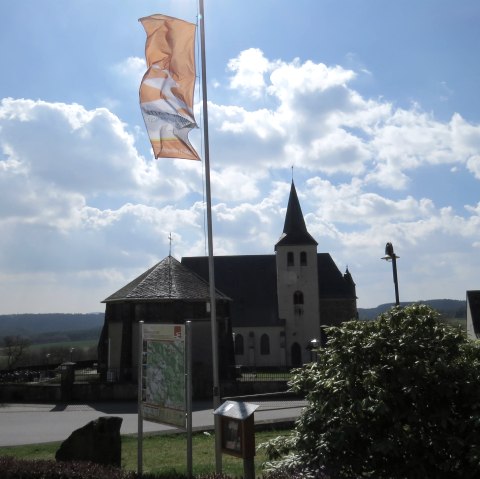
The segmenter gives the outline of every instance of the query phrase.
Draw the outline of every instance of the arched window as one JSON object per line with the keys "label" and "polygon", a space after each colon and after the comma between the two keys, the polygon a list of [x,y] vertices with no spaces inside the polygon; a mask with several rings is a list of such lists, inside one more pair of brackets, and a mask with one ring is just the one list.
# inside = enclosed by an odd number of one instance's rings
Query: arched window
{"label": "arched window", "polygon": [[244,340],[242,335],[240,334],[236,334],[235,337],[235,344],[234,346],[236,355],[243,355],[244,353]]}
{"label": "arched window", "polygon": [[293,297],[294,309],[294,313],[296,317],[299,317],[303,315],[304,309],[303,311],[304,298],[303,293],[300,291],[295,291]]}
{"label": "arched window", "polygon": [[287,252],[287,266],[294,266],[294,253],[290,251],[291,252]]}
{"label": "arched window", "polygon": [[269,355],[270,353],[270,345],[269,336],[266,334],[262,334],[261,338],[260,339],[260,354],[263,355]]}
{"label": "arched window", "polygon": [[304,251],[303,250],[300,254],[300,265],[303,266],[307,266],[307,253]]}
{"label": "arched window", "polygon": [[300,291],[295,291],[293,297],[293,301],[294,305],[303,305],[304,303],[304,297],[302,292]]}

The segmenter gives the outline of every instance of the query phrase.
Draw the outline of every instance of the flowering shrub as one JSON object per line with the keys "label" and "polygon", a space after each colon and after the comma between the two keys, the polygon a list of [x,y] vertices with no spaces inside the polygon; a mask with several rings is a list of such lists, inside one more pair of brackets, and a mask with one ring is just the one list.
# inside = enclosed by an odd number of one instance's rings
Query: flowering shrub
{"label": "flowering shrub", "polygon": [[263,445],[270,460],[268,467],[272,470],[304,470],[304,477],[320,477],[323,472],[334,478],[371,477],[377,479],[413,479],[417,478],[458,479],[480,477],[480,344],[467,339],[463,331],[437,321],[437,312],[426,306],[417,304],[405,308],[395,307],[374,321],[352,321],[328,330],[328,342],[326,347],[318,351],[318,361],[297,369],[290,384],[291,391],[305,393],[308,403],[290,436],[271,440]]}

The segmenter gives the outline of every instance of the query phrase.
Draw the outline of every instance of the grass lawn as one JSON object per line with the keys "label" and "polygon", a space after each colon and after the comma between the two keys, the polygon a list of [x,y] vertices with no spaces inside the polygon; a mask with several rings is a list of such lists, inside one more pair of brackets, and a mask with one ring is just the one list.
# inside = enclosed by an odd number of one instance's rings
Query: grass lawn
{"label": "grass lawn", "polygon": [[[186,434],[168,434],[144,436],[143,445],[143,469],[145,473],[166,473],[174,470],[180,473],[186,473]],[[212,432],[207,434],[199,432],[193,435],[193,469],[194,475],[215,471],[214,436]],[[13,456],[28,459],[54,459],[55,453],[60,446],[60,442],[54,443],[4,447],[0,447],[0,456]],[[133,436],[122,436],[122,467],[127,470],[137,470],[137,438]],[[243,460],[223,454],[223,472],[234,477],[239,477],[243,475]],[[276,436],[288,434],[289,431],[278,431],[271,430],[256,432],[256,445]],[[264,454],[259,452],[255,458],[256,476],[261,475],[261,465],[265,460]]]}

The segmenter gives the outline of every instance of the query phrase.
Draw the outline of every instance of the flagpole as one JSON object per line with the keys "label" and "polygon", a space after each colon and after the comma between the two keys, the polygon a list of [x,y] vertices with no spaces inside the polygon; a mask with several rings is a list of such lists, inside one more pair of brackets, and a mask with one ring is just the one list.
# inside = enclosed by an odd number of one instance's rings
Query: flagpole
{"label": "flagpole", "polygon": [[[212,349],[213,377],[213,406],[215,411],[220,405],[219,373],[218,356],[218,339],[216,309],[215,284],[213,252],[212,214],[211,209],[210,169],[209,146],[207,96],[206,69],[205,38],[204,13],[204,4],[203,0],[199,0],[200,22],[201,58],[201,64],[203,108],[204,153],[206,192],[207,218],[208,250],[209,280],[210,294]],[[220,415],[214,415],[215,439],[215,455],[216,473],[222,473],[222,465],[220,427]]]}

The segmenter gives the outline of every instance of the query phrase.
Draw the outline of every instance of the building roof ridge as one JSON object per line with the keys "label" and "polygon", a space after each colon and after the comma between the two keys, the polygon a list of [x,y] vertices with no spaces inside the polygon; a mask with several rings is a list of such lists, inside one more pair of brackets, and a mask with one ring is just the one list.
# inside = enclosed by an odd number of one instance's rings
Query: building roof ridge
{"label": "building roof ridge", "polygon": [[[102,302],[106,303],[114,301],[131,300],[150,300],[154,299],[161,300],[177,299],[190,300],[208,300],[210,296],[208,282],[174,257],[169,255],[126,285],[111,295]],[[216,298],[222,300],[230,300],[227,296],[216,288]]]}

